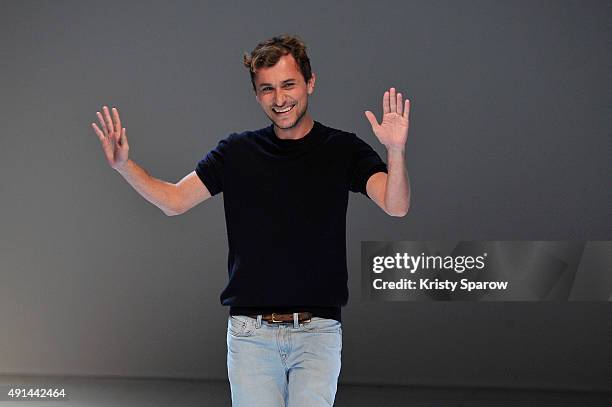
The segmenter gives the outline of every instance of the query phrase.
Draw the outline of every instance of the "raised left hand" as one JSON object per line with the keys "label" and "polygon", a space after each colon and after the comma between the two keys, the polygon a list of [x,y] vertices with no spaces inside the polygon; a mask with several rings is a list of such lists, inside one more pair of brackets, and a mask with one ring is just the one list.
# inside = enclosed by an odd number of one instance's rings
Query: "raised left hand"
{"label": "raised left hand", "polygon": [[366,111],[365,114],[371,125],[374,133],[381,143],[389,149],[404,149],[408,136],[409,120],[410,102],[407,98],[403,104],[401,92],[396,94],[396,89],[392,87],[383,94],[383,112],[382,123],[379,124],[374,114],[370,111]]}

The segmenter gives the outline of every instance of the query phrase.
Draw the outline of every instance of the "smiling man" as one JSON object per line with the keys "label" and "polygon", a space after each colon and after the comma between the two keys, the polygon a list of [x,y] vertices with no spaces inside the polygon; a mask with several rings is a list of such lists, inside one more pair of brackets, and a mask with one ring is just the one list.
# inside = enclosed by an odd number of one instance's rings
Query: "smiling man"
{"label": "smiling man", "polygon": [[[253,84],[257,100],[273,123],[278,136],[285,139],[298,139],[310,131],[314,122],[307,111],[308,103],[308,96],[314,91],[315,75],[311,73],[310,80],[306,83],[294,57],[289,54],[280,56],[276,64],[270,67],[260,69],[256,77],[257,85]],[[254,63],[260,62],[245,57],[245,62],[249,67]],[[274,83],[280,80],[280,83]]]}
{"label": "smiling man", "polygon": [[242,60],[250,72],[255,98],[273,124],[257,130],[235,133],[223,139],[197,163],[195,170],[175,184],[155,179],[128,157],[127,136],[116,109],[109,113],[106,105],[98,116],[101,127],[92,125],[101,142],[109,165],[120,173],[143,197],[159,207],[168,215],[180,215],[210,197],[223,192],[228,241],[228,283],[221,295],[221,303],[230,307],[227,330],[227,364],[233,406],[292,407],[333,406],[341,364],[342,335],[341,309],[348,301],[346,250],[346,214],[349,190],[369,197],[390,216],[404,216],[409,210],[410,190],[405,164],[405,146],[408,134],[409,103],[393,88],[383,94],[383,116],[380,124],[371,111],[364,112],[378,140],[386,147],[388,164],[366,143],[354,134],[326,126],[313,120],[308,110],[308,97],[314,93],[315,79],[304,44],[298,37],[283,35],[262,42]]}

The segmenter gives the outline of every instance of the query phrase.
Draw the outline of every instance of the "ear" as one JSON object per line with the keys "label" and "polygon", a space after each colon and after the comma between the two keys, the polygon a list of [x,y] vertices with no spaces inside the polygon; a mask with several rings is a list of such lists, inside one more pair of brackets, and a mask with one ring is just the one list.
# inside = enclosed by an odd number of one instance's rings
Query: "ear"
{"label": "ear", "polygon": [[311,77],[308,82],[307,85],[307,91],[308,95],[311,95],[314,91],[316,77],[314,73],[311,73]]}

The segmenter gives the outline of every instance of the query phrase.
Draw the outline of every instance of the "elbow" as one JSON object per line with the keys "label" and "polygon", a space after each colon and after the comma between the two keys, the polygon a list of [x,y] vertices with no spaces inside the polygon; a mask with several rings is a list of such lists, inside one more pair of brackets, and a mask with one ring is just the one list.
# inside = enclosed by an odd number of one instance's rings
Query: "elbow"
{"label": "elbow", "polygon": [[408,211],[409,210],[403,210],[405,211],[400,211],[388,213],[390,216],[395,217],[403,217],[407,215]]}
{"label": "elbow", "polygon": [[164,213],[168,216],[175,216],[180,215],[186,212],[189,208],[186,207],[187,205],[185,201],[182,197],[180,189],[178,188],[178,184],[171,184],[172,188],[170,193],[168,199],[161,208]]}
{"label": "elbow", "polygon": [[403,217],[407,215],[411,206],[411,200],[409,195],[406,196],[401,198],[402,199],[389,200],[389,202],[384,202],[381,206],[386,213],[391,216],[396,217]]}
{"label": "elbow", "polygon": [[184,211],[180,209],[176,208],[165,208],[167,209],[162,209],[162,210],[166,216],[175,216],[180,215],[185,212]]}
{"label": "elbow", "polygon": [[410,207],[410,205],[409,205],[404,208],[397,209],[388,211],[386,211],[388,215],[389,215],[393,217],[404,217],[408,214]]}
{"label": "elbow", "polygon": [[161,208],[164,213],[168,216],[175,216],[180,215],[187,211],[184,203],[175,193],[168,202],[165,203]]}

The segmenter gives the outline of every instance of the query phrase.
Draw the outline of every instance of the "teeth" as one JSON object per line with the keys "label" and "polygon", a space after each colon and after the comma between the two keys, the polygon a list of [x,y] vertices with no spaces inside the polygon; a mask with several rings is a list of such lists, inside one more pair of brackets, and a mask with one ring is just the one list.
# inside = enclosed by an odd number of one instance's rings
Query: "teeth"
{"label": "teeth", "polygon": [[273,109],[275,112],[280,113],[288,112],[293,106],[291,106],[287,107],[287,108],[283,110]]}

